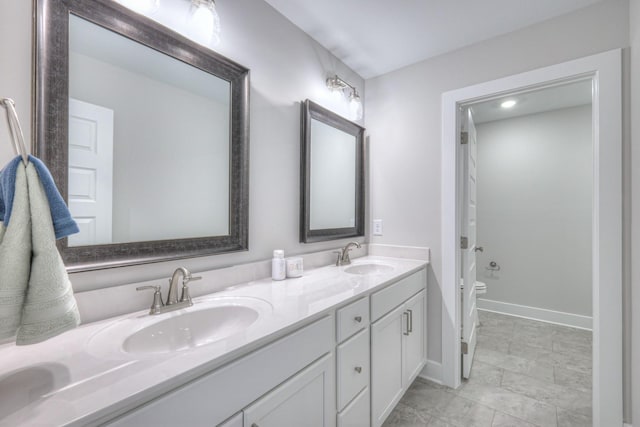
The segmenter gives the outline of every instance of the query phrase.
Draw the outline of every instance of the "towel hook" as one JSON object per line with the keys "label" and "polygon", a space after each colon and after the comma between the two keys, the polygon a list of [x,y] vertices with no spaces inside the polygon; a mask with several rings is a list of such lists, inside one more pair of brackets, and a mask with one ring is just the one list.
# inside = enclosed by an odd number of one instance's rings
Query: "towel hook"
{"label": "towel hook", "polygon": [[7,118],[15,152],[22,157],[23,162],[26,166],[28,162],[28,153],[24,141],[24,136],[15,107],[15,102],[10,98],[0,98],[0,100],[7,110]]}

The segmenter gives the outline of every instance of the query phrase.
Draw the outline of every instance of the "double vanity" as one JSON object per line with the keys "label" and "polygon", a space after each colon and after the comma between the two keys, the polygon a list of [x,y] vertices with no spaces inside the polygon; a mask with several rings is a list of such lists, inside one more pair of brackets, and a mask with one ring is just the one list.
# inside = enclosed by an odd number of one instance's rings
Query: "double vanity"
{"label": "double vanity", "polygon": [[235,286],[226,290],[194,299],[193,306],[153,316],[148,310],[88,324],[46,342],[29,347],[1,346],[3,364],[0,368],[0,425],[106,425],[117,426],[200,425],[232,427],[298,426],[303,419],[305,426],[380,426],[426,362],[426,261],[369,256],[354,260],[350,266],[328,266],[306,271],[304,277],[277,282],[266,279]]}
{"label": "double vanity", "polygon": [[[35,154],[47,164],[74,217],[80,218],[80,234],[57,243],[68,272],[76,274],[74,287],[86,325],[42,343],[26,347],[0,344],[0,426],[55,425],[280,427],[295,426],[380,426],[426,363],[426,260],[366,256],[349,263],[348,244],[341,254],[342,265],[310,269],[300,278],[277,281],[248,279],[267,276],[260,261],[253,274],[221,291],[191,299],[188,289],[178,290],[178,280],[195,280],[187,270],[176,269],[165,305],[157,281],[139,284],[152,309],[89,323],[94,320],[140,308],[136,284],[120,285],[124,280],[105,279],[107,272],[88,277],[87,272],[230,253],[236,254],[212,265],[241,264],[257,258],[264,248],[243,256],[249,244],[249,94],[257,89],[249,82],[249,69],[111,0],[34,1],[34,112]],[[311,101],[298,99],[302,121],[287,123],[301,129],[299,242],[306,244],[347,239],[365,240],[365,167],[364,128]],[[220,290],[226,272],[208,271],[192,290]],[[262,245],[293,241],[285,236],[292,221],[274,223],[272,237],[262,235]],[[182,203],[167,203],[167,194],[179,194]],[[280,210],[265,212],[264,218],[278,218]],[[293,251],[309,253],[314,247],[301,245]],[[286,118],[280,106],[274,104],[272,113]],[[96,202],[96,211],[86,211],[87,201]],[[100,154],[97,164],[85,153]]]}

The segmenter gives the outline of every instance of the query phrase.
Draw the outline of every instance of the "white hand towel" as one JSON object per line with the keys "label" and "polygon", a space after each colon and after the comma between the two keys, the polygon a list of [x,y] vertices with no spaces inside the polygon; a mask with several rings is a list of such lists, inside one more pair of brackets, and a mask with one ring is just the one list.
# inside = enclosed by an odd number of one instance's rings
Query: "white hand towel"
{"label": "white hand towel", "polygon": [[17,169],[15,183],[15,194],[12,207],[13,215],[9,225],[5,228],[4,224],[0,221],[0,340],[13,337],[20,324],[23,304],[30,274],[31,256],[31,221],[26,173],[24,167],[21,163]]}
{"label": "white hand towel", "polygon": [[[31,215],[31,270],[24,303],[21,322],[17,332],[16,344],[21,345],[37,343],[76,327],[80,321],[79,314],[70,281],[63,262],[57,249],[55,235],[47,197],[34,165],[30,162],[26,168],[26,175]],[[13,225],[13,217],[9,226]]]}

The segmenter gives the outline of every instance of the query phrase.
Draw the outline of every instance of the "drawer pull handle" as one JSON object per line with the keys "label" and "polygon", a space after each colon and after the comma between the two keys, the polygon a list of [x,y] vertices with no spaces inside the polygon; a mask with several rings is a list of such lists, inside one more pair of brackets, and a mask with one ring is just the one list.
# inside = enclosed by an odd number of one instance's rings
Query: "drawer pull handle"
{"label": "drawer pull handle", "polygon": [[355,319],[354,320],[359,323],[362,322],[362,318],[361,316],[357,316],[353,318]]}
{"label": "drawer pull handle", "polygon": [[362,367],[358,366],[357,367],[356,365],[355,370],[357,373],[361,373],[362,371]]}
{"label": "drawer pull handle", "polygon": [[409,324],[408,331],[409,333],[413,332],[413,312],[411,309],[407,309],[407,311],[409,314]]}
{"label": "drawer pull handle", "polygon": [[410,331],[409,321],[410,322],[409,316],[410,316],[408,311],[404,311],[406,312],[403,312],[403,316],[406,316],[406,331],[402,333],[405,335],[409,335]]}

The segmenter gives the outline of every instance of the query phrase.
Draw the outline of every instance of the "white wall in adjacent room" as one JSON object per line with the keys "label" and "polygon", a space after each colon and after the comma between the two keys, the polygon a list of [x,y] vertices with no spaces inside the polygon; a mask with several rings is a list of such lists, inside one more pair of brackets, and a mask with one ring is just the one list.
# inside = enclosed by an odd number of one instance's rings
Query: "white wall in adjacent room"
{"label": "white wall in adjacent room", "polygon": [[[586,105],[480,124],[476,126],[478,143],[477,180],[477,244],[485,250],[477,253],[477,278],[487,284],[488,291],[481,298],[501,303],[514,304],[588,317],[592,315],[591,227],[592,223],[592,154],[591,105]],[[486,270],[492,260],[502,268],[497,272]]]}

